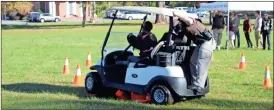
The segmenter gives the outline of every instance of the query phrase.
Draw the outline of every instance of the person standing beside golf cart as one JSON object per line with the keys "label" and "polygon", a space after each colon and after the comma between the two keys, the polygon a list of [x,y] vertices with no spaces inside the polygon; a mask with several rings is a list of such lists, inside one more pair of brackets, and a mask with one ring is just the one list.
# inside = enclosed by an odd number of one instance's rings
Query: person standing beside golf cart
{"label": "person standing beside golf cart", "polygon": [[194,41],[194,42],[197,46],[194,51],[191,57],[190,64],[190,70],[191,72],[192,84],[187,87],[195,92],[202,92],[205,85],[208,74],[208,72],[213,51],[216,47],[216,42],[214,38],[213,33],[208,30],[205,25],[204,25],[200,22],[192,18],[188,17],[186,12],[182,11],[175,11],[173,12],[174,16],[178,16],[182,26],[181,32],[190,39]]}

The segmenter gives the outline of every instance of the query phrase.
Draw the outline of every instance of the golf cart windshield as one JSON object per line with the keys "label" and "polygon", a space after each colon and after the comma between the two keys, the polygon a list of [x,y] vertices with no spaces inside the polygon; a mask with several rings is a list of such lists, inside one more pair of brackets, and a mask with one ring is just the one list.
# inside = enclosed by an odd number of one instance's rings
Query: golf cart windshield
{"label": "golf cart windshield", "polygon": [[[115,50],[123,50],[128,51],[132,50],[131,45],[130,46],[127,40],[127,37],[129,33],[132,33],[137,36],[139,33],[141,29],[129,30],[123,26],[118,28],[125,28],[123,29],[118,29],[115,27],[115,23],[114,22],[116,17],[113,17],[112,22],[106,36],[103,44],[101,53],[102,55],[102,60],[106,54]],[[112,10],[116,10],[115,14],[113,15],[117,15],[118,10],[121,11],[128,11],[142,13],[149,14],[154,13],[152,14],[157,14],[165,16],[167,16],[170,18],[169,21],[169,31],[171,32],[173,25],[173,11],[170,9],[154,7],[148,7],[130,6],[126,6],[124,7],[112,7]],[[140,20],[140,28],[142,24],[142,23]],[[116,32],[116,28],[117,30]],[[145,22],[145,19],[144,20]],[[131,32],[128,32],[129,31]]]}
{"label": "golf cart windshield", "polygon": [[[110,36],[108,40],[108,42],[105,47],[104,54],[105,52],[104,56],[105,55],[110,52],[117,50],[125,50],[126,48],[126,46],[127,48],[129,44],[127,40],[127,36],[129,33],[133,33],[136,37],[138,35],[138,31],[134,32],[129,32],[123,31],[125,32],[121,32],[115,31],[117,32],[110,32]],[[127,51],[133,51],[133,48],[131,48]],[[113,27],[114,29],[115,27],[115,23]],[[140,24],[141,26],[141,23]]]}

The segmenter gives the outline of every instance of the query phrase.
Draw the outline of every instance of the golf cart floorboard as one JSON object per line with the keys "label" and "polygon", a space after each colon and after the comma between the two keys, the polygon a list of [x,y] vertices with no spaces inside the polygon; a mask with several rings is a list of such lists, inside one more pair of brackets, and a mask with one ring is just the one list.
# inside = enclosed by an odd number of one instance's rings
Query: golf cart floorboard
{"label": "golf cart floorboard", "polygon": [[106,84],[105,85],[105,86],[114,88],[121,89],[127,91],[129,91],[139,93],[144,93],[144,87],[146,87],[141,85],[127,84],[128,83],[122,84],[117,83],[109,82]]}

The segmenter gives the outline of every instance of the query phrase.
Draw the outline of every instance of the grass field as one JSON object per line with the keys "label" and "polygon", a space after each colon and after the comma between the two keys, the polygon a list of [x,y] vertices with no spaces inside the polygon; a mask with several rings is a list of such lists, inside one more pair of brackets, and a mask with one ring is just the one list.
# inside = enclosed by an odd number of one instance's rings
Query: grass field
{"label": "grass field", "polygon": [[[80,63],[83,79],[90,70],[84,66],[88,50],[92,52],[92,57],[93,63],[100,58],[100,47],[108,29],[108,25],[97,25],[87,24],[87,27],[83,28],[75,23],[70,24],[66,23],[46,23],[42,24],[31,24],[27,27],[23,26],[6,26],[2,27],[2,108],[5,109],[156,109],[154,108],[163,109],[222,109],[226,108],[231,109],[273,109],[273,89],[265,89],[262,87],[264,78],[264,69],[266,65],[269,65],[271,73],[271,79],[273,79],[273,50],[248,49],[246,43],[243,32],[241,35],[241,48],[237,49],[230,49],[227,55],[225,50],[218,51],[214,52],[214,60],[211,64],[209,73],[210,83],[210,93],[201,99],[196,99],[177,103],[173,105],[161,106],[150,104],[142,104],[129,101],[121,101],[112,99],[88,98],[85,96],[83,87],[75,87],[71,85],[75,72],[76,64]],[[138,32],[140,26],[135,23],[131,24],[122,21],[117,25],[112,28],[118,31]],[[241,52],[245,52],[247,65],[247,69],[240,72],[237,68],[239,64]],[[65,77],[61,75],[65,57],[69,58],[70,67],[71,73]],[[154,25],[154,32],[159,39],[163,33],[167,31],[167,25]],[[251,35],[252,43],[255,44],[254,32]],[[226,37],[223,37],[223,45]]]}

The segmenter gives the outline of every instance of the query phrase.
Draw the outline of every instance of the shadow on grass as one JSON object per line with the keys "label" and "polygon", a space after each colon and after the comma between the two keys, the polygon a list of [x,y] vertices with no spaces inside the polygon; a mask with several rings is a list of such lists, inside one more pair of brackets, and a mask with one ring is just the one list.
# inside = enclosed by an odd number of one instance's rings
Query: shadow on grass
{"label": "shadow on grass", "polygon": [[[55,24],[57,25],[53,24],[48,24],[50,25],[44,24],[40,24],[42,25],[27,25],[29,26],[23,25],[2,25],[2,30],[6,30],[19,29],[67,29],[80,28],[83,26],[80,24]],[[141,26],[141,23],[115,23],[114,26]],[[98,24],[88,24],[84,25],[87,27],[98,26],[110,26],[110,23],[100,23]]]}
{"label": "shadow on grass", "polygon": [[[45,84],[25,83],[17,83],[19,84],[14,84],[2,85],[2,89],[6,90],[7,91],[17,92],[30,93],[54,93],[52,94],[62,93],[70,95],[75,95],[80,98],[86,98],[84,87],[76,87],[62,86]],[[187,102],[178,103],[174,105],[168,106],[168,108],[180,109],[187,108],[184,106],[180,106],[181,104],[186,103],[194,103],[200,105],[210,105],[208,106],[213,105],[217,107],[218,108],[239,108],[243,109],[252,108],[252,109],[265,108],[269,109],[273,108],[273,103],[271,102],[257,102],[256,100],[236,101],[238,100],[217,99],[208,98],[204,97],[205,98],[190,100],[185,101]],[[119,104],[120,102],[113,101],[115,102],[113,102],[105,100],[96,99],[92,99],[88,101],[82,100],[65,100],[55,101],[57,102],[51,101],[50,105],[51,104],[61,105],[65,106],[69,103],[73,104],[76,103],[79,105],[89,107],[93,107],[99,109],[107,109],[114,108],[119,109],[124,108],[129,109],[127,108],[148,109],[154,109],[147,106],[151,105],[149,104],[141,104],[125,103]],[[163,108],[160,106],[154,106],[157,108]],[[44,104],[45,106],[49,106],[48,104]],[[43,105],[42,103],[38,105]],[[190,108],[194,108],[196,107],[192,107]],[[35,103],[34,101],[32,104]]]}
{"label": "shadow on grass", "polygon": [[270,109],[272,108],[273,110],[273,103],[271,102],[257,102],[256,100],[252,100],[240,101],[234,100],[218,99],[205,99],[207,98],[197,101],[197,104],[212,105],[214,105],[218,107],[219,108],[233,108],[250,109],[257,109],[259,108]]}
{"label": "shadow on grass", "polygon": [[[120,102],[119,101],[101,100],[92,99],[90,100],[54,100],[49,102],[47,101],[42,101],[36,102],[36,101],[24,103],[22,104],[27,105],[36,105],[40,108],[49,109],[81,109],[104,110],[137,110],[152,109],[156,109],[145,104],[126,103]],[[31,109],[35,108],[36,107],[32,107]]]}
{"label": "shadow on grass", "polygon": [[75,95],[80,98],[82,98],[86,97],[84,89],[84,87],[74,87],[66,86],[52,85],[46,84],[28,83],[19,83],[15,84],[1,85],[4,90],[15,92],[32,93],[62,93],[70,95]]}

